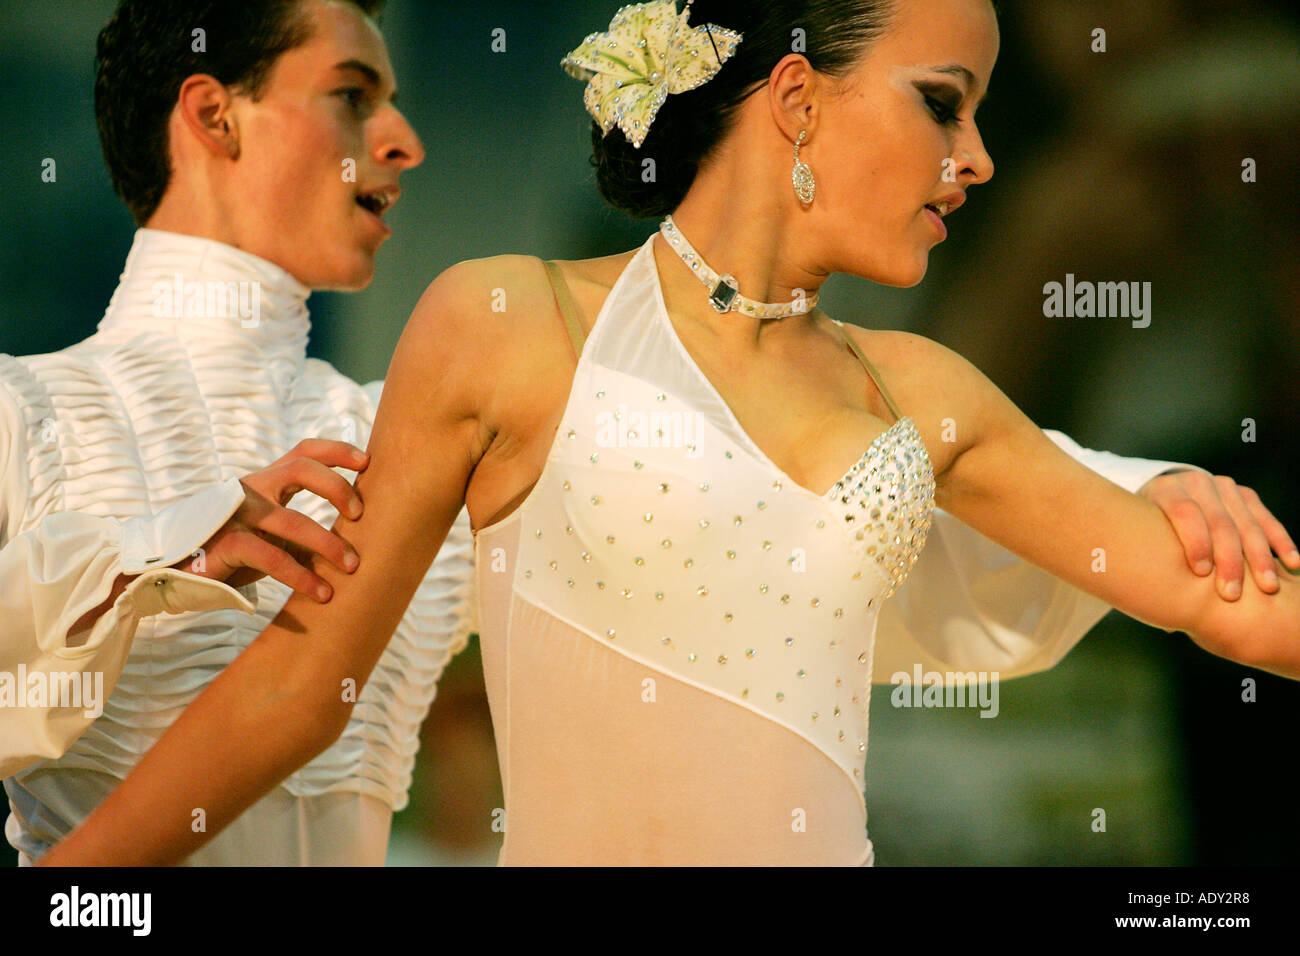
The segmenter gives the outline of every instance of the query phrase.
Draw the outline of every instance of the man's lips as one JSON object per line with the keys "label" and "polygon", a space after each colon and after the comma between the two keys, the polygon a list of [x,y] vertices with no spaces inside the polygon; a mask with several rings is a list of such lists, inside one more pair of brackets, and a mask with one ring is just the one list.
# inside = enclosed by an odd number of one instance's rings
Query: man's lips
{"label": "man's lips", "polygon": [[386,237],[392,234],[392,229],[379,215],[364,206],[358,204],[364,218],[369,221],[372,225]]}
{"label": "man's lips", "polygon": [[354,201],[385,235],[391,235],[392,230],[382,219],[383,215],[394,206],[401,194],[401,189],[394,183],[361,190]]}
{"label": "man's lips", "polygon": [[361,190],[356,197],[356,202],[368,211],[377,216],[381,217],[395,205],[401,194],[401,189],[395,183]]}

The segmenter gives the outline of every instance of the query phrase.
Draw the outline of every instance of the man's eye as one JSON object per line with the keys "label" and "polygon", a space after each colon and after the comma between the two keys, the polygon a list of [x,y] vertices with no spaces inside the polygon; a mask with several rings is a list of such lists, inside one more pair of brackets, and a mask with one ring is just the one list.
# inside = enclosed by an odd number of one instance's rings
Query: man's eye
{"label": "man's eye", "polygon": [[337,95],[343,97],[350,107],[354,109],[359,109],[362,105],[365,92],[363,89],[354,87],[337,91]]}

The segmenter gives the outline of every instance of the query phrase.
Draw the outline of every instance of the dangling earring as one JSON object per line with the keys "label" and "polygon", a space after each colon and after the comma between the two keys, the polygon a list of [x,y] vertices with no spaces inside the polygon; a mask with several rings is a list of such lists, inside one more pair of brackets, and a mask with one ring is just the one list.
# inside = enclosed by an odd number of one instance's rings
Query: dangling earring
{"label": "dangling earring", "polygon": [[807,133],[804,129],[800,134],[794,148],[794,164],[792,176],[794,189],[799,200],[804,204],[810,204],[814,201],[816,186],[816,180],[809,166],[801,161],[799,156],[800,148],[807,138]]}

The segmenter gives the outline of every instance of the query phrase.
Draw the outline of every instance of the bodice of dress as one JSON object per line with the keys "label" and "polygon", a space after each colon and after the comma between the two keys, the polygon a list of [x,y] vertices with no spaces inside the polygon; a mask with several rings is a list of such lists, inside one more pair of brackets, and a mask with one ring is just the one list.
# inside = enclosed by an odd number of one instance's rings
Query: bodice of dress
{"label": "bodice of dress", "polygon": [[[631,261],[611,292],[582,351],[565,410],[541,478],[515,514],[478,534],[479,562],[504,526],[517,524],[517,550],[508,588],[515,607],[537,608],[643,668],[712,694],[811,743],[851,780],[865,818],[862,794],[875,624],[880,605],[902,583],[924,545],[933,506],[935,476],[923,441],[912,420],[902,417],[870,444],[842,478],[824,491],[800,487],[757,447],[687,352],[667,316],[650,239]],[[492,641],[492,594],[482,594],[484,641]],[[507,622],[507,643],[538,639],[518,630],[518,613]],[[509,711],[515,725],[529,715]]]}

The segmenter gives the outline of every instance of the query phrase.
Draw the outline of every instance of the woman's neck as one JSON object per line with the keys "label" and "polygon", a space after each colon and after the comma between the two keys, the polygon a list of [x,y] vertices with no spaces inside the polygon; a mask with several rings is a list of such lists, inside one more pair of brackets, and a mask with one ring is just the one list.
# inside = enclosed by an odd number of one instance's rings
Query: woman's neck
{"label": "woman's neck", "polygon": [[[797,253],[806,214],[796,206],[792,190],[789,203],[778,193],[779,175],[768,161],[738,159],[734,154],[700,170],[688,196],[672,214],[676,227],[702,260],[719,275],[735,276],[741,295],[765,303],[787,303],[816,294],[828,275],[806,267],[806,257]],[[712,309],[704,283],[661,236],[656,239],[656,253],[666,300],[687,318],[757,344],[761,337],[791,333],[808,324],[807,316],[796,315],[781,319],[756,319],[734,311],[720,314]],[[766,181],[774,182],[770,188],[759,185]]]}

